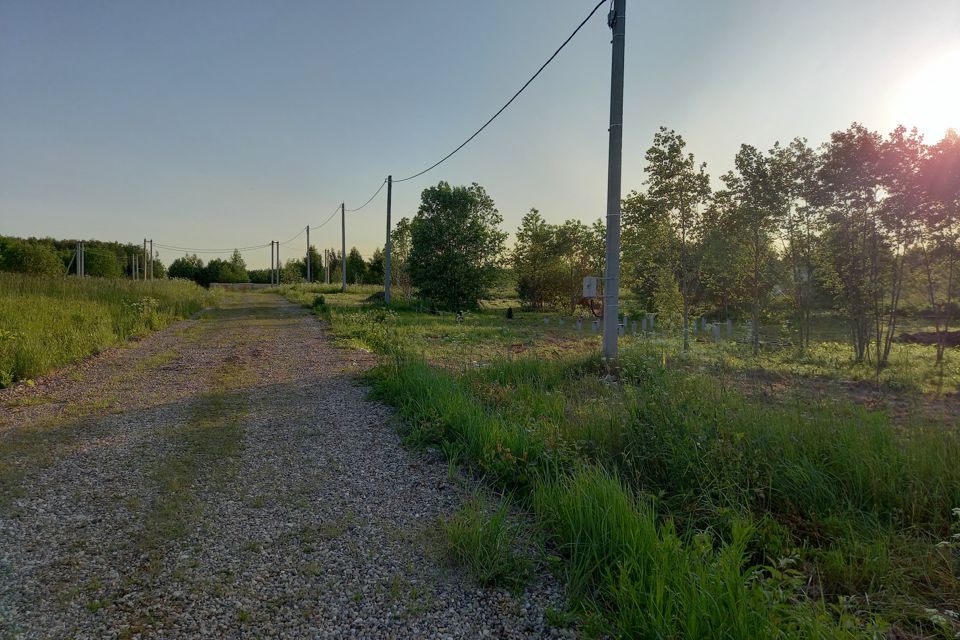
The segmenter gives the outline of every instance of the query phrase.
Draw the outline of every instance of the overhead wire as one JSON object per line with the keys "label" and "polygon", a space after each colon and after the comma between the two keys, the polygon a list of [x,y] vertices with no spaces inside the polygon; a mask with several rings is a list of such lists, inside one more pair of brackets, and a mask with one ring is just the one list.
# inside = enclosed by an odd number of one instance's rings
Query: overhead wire
{"label": "overhead wire", "polygon": [[455,149],[439,160],[425,169],[408,177],[393,180],[394,183],[404,182],[421,176],[435,168],[457,153],[481,133],[502,113],[513,103],[516,99],[542,72],[558,55],[607,0],[600,0],[587,16],[566,39],[559,47],[501,108],[476,131]]}
{"label": "overhead wire", "polygon": [[271,243],[266,243],[259,245],[243,247],[237,247],[229,249],[190,248],[171,245],[167,245],[162,243],[154,243],[155,248],[164,249],[172,251],[180,251],[196,253],[201,253],[220,254],[231,253],[236,250],[242,252],[247,251],[251,251],[264,248],[269,247]]}
{"label": "overhead wire", "polygon": [[361,210],[371,203],[382,190],[385,185],[386,185],[387,181],[385,178],[379,187],[369,199],[362,205],[356,208],[352,209],[345,209],[345,212],[350,213],[356,212]]}

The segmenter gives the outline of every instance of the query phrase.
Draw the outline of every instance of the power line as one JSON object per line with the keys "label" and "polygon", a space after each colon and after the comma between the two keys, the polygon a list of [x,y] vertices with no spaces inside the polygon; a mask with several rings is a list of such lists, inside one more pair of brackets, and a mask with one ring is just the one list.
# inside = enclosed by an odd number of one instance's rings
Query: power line
{"label": "power line", "polygon": [[384,180],[374,194],[362,205],[356,208],[352,209],[348,209],[344,210],[348,213],[351,213],[359,211],[364,208],[371,203],[382,190],[387,182],[385,178]]}
{"label": "power line", "polygon": [[231,253],[234,251],[238,251],[242,252],[256,250],[268,247],[271,244],[267,243],[260,245],[245,247],[238,247],[230,249],[214,249],[192,248],[174,246],[158,243],[154,243],[157,248],[173,251],[180,251],[196,253],[221,254]]}
{"label": "power line", "polygon": [[311,225],[311,229],[317,229],[321,228],[330,222],[340,211],[340,206],[338,205],[330,216],[322,223],[318,225]]}
{"label": "power line", "polygon": [[278,244],[286,245],[290,243],[298,238],[306,232],[306,227],[305,227],[301,229],[299,233],[298,233],[287,241],[281,242]]}
{"label": "power line", "polygon": [[607,0],[600,0],[587,16],[548,59],[494,115],[467,139],[452,151],[431,166],[413,175],[400,179],[393,179],[394,183],[404,182],[418,177],[432,170],[454,155],[474,139],[483,131],[503,112],[513,103],[516,99],[540,74],[566,46]]}

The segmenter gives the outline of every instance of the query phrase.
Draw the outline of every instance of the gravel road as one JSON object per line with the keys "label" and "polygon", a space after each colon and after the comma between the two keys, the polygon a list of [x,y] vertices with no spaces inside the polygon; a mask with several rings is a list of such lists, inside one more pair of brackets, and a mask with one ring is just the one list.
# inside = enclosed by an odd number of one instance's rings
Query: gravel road
{"label": "gravel road", "polygon": [[540,574],[523,594],[478,587],[469,576],[448,565],[439,550],[438,519],[456,510],[476,488],[449,473],[442,459],[402,448],[387,407],[368,400],[355,375],[373,362],[368,354],[332,346],[316,320],[275,295],[231,295],[224,306],[26,386],[0,391],[0,637],[23,638],[262,638],[479,638],[567,637],[573,632],[548,626],[544,611],[564,606],[555,580]]}

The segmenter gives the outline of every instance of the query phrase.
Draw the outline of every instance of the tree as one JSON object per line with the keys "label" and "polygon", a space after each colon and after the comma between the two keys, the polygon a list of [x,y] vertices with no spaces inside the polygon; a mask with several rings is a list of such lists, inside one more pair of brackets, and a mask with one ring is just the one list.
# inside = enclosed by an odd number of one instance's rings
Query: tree
{"label": "tree", "polygon": [[411,280],[423,296],[437,304],[452,309],[475,308],[481,299],[487,296],[496,278],[502,259],[506,234],[497,229],[502,219],[492,200],[480,185],[451,187],[447,182],[441,182],[436,186],[425,189],[422,193],[420,206],[411,226],[411,251],[409,260]]}
{"label": "tree", "polygon": [[342,257],[341,252],[332,248],[328,250],[328,256],[330,275],[330,281],[335,284],[341,282],[342,276],[341,277]]}
{"label": "tree", "polygon": [[920,234],[924,196],[919,179],[922,166],[929,151],[916,128],[909,132],[902,126],[898,126],[883,143],[878,170],[880,184],[884,194],[878,213],[878,227],[883,239],[885,287],[873,297],[876,365],[877,375],[887,365],[897,325],[899,308],[907,264],[908,249],[917,242]]}
{"label": "tree", "polygon": [[356,247],[352,247],[348,255],[346,262],[348,282],[352,281],[356,284],[363,284],[366,280],[366,273],[367,265],[362,255]]}
{"label": "tree", "polygon": [[568,220],[556,228],[555,242],[562,272],[561,296],[570,313],[573,313],[582,297],[582,282],[584,277],[591,275],[597,257],[593,255],[594,247],[594,238],[591,228],[576,220]]}
{"label": "tree", "polygon": [[775,281],[771,268],[777,261],[773,246],[773,236],[784,217],[789,197],[787,176],[782,165],[775,161],[776,148],[767,157],[754,147],[743,144],[735,158],[736,172],[729,172],[722,177],[731,196],[733,217],[732,221],[738,237],[746,249],[748,271],[746,275],[751,305],[752,335],[752,347],[754,356],[759,352],[761,316]]}
{"label": "tree", "polygon": [[279,270],[279,283],[296,283],[304,281],[306,271],[305,262],[303,258],[298,259],[290,258],[283,264]]}
{"label": "tree", "polygon": [[[323,272],[323,261],[321,256],[315,247],[311,245],[309,248],[307,253],[310,264],[311,277],[313,281],[321,281]],[[301,275],[303,279],[307,279],[307,271],[306,269],[307,261],[305,260],[300,263],[304,266]]]}
{"label": "tree", "polygon": [[168,270],[169,277],[191,280],[200,283],[204,265],[203,261],[195,254],[193,255],[186,255],[173,261]]}
{"label": "tree", "polygon": [[662,313],[656,304],[654,292],[663,286],[664,272],[673,279],[677,247],[671,228],[668,213],[660,200],[651,199],[645,194],[632,191],[622,202],[622,271],[624,284],[629,287],[644,310]]}
{"label": "tree", "polygon": [[207,286],[212,283],[245,283],[250,281],[249,275],[246,268],[245,262],[238,250],[234,250],[233,254],[229,260],[215,259],[209,262],[201,275],[201,284]]}
{"label": "tree", "polygon": [[684,153],[686,143],[681,135],[662,126],[655,135],[653,146],[646,152],[647,196],[666,212],[678,244],[675,272],[679,285],[683,305],[682,322],[684,351],[689,350],[689,317],[691,304],[698,282],[698,265],[695,259],[695,249],[702,232],[702,208],[710,196],[709,177],[706,173],[706,163],[697,164],[692,153]]}
{"label": "tree", "polygon": [[516,234],[517,239],[512,256],[512,264],[517,277],[517,291],[520,298],[534,309],[543,309],[545,304],[552,305],[555,300],[563,296],[563,275],[560,257],[560,247],[557,241],[557,227],[547,224],[536,209],[531,209],[524,217]]}
{"label": "tree", "polygon": [[932,146],[921,164],[918,178],[924,197],[918,243],[926,292],[933,316],[937,337],[936,361],[940,366],[942,376],[947,333],[955,310],[955,300],[960,294],[960,274],[957,269],[960,265],[960,136],[951,128],[940,142]]}
{"label": "tree", "polygon": [[110,278],[119,278],[123,275],[123,271],[116,255],[110,251],[100,248],[85,247],[84,254],[84,274],[89,277]]}
{"label": "tree", "polygon": [[6,238],[0,246],[0,270],[37,275],[63,275],[65,271],[65,266],[63,262],[57,255],[52,246],[45,243],[22,240],[14,238]]}
{"label": "tree", "polygon": [[879,134],[855,123],[846,130],[833,133],[824,150],[822,163],[817,172],[818,187],[817,202],[825,207],[826,229],[824,235],[824,274],[840,309],[847,315],[855,359],[857,363],[864,362],[872,335],[870,314],[876,309],[876,299],[883,297],[883,276],[886,269],[888,253],[879,223],[881,138]]}
{"label": "tree", "polygon": [[788,199],[781,227],[781,235],[785,243],[783,257],[788,269],[787,274],[798,333],[798,345],[801,353],[810,345],[812,326],[812,315],[816,288],[815,267],[823,221],[820,208],[813,205],[815,184],[814,179],[819,159],[816,153],[807,143],[806,139],[796,138],[787,146],[774,148],[774,160],[779,166],[779,170],[787,177]]}
{"label": "tree", "polygon": [[376,285],[383,285],[385,277],[385,255],[383,250],[378,247],[374,251],[371,257],[366,263],[365,276],[365,283]]}
{"label": "tree", "polygon": [[405,217],[398,221],[391,233],[391,283],[400,287],[404,297],[408,299],[412,296],[412,284],[409,269],[409,259],[412,246],[412,238],[411,223],[409,219]]}

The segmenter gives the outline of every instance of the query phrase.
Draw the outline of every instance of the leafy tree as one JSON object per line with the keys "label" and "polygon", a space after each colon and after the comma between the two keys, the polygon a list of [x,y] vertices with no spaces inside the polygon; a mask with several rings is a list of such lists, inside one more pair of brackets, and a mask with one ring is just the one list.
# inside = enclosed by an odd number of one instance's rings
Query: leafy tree
{"label": "leafy tree", "polygon": [[84,274],[89,277],[112,278],[119,278],[124,274],[116,255],[111,252],[101,249],[96,249],[89,247],[85,247],[84,254]]}
{"label": "leafy tree", "polygon": [[367,263],[357,248],[352,247],[347,257],[346,263],[348,282],[352,281],[356,284],[362,284],[366,282],[366,275]]}
{"label": "leafy tree", "polygon": [[177,278],[190,280],[200,283],[202,280],[202,276],[204,265],[202,259],[195,254],[191,255],[186,255],[173,261],[169,267],[168,274],[170,278]]}
{"label": "leafy tree", "polygon": [[[311,245],[308,250],[308,255],[310,263],[312,281],[321,281],[323,273],[323,261],[322,257],[314,246]],[[301,274],[304,279],[307,277],[306,260],[301,262],[304,268]]]}
{"label": "leafy tree", "polygon": [[935,324],[937,336],[936,361],[940,366],[942,375],[947,334],[956,308],[955,300],[960,296],[960,137],[955,130],[950,129],[941,141],[931,147],[921,163],[918,179],[924,195],[924,202],[918,236],[918,249],[925,288]]}
{"label": "leafy tree", "polygon": [[761,314],[765,309],[768,296],[775,283],[775,275],[770,268],[777,263],[773,243],[773,236],[784,218],[789,198],[789,185],[786,173],[776,160],[776,150],[767,157],[754,147],[743,144],[735,159],[736,172],[727,172],[723,177],[733,203],[733,225],[737,236],[743,244],[747,258],[748,270],[746,276],[751,306],[752,332],[752,348],[755,356],[759,350]]}
{"label": "leafy tree", "polygon": [[441,182],[436,186],[425,189],[422,193],[420,207],[412,223],[410,264],[411,280],[423,296],[437,304],[452,309],[475,308],[481,299],[488,296],[501,264],[506,234],[497,229],[502,219],[492,200],[480,185],[451,187],[447,182]]}
{"label": "leafy tree", "polygon": [[294,259],[290,258],[283,264],[279,270],[279,279],[280,283],[297,283],[304,281],[306,270],[304,259]]}
{"label": "leafy tree", "polygon": [[399,286],[405,298],[409,299],[412,295],[412,285],[409,268],[409,259],[412,246],[412,233],[410,220],[405,217],[398,221],[391,233],[391,276],[392,284]]}
{"label": "leafy tree", "polygon": [[512,265],[517,275],[517,290],[519,298],[535,309],[543,309],[545,304],[550,305],[557,299],[563,296],[564,275],[561,262],[561,248],[558,243],[557,227],[547,224],[536,209],[531,209],[524,217],[516,234],[517,240],[512,256]]}
{"label": "leafy tree", "polygon": [[873,314],[875,339],[875,359],[877,374],[887,365],[897,325],[899,308],[907,266],[908,249],[917,242],[922,224],[922,210],[925,196],[920,183],[920,172],[929,150],[916,129],[909,132],[899,125],[882,144],[878,171],[881,188],[884,194],[878,213],[878,226],[882,239],[882,250],[885,254],[882,287],[873,297]]}
{"label": "leafy tree", "polygon": [[656,305],[654,292],[663,286],[663,273],[673,277],[677,246],[671,227],[668,213],[661,201],[651,199],[645,194],[633,191],[621,202],[622,222],[622,271],[624,284],[629,286],[643,310],[663,313]]}
{"label": "leafy tree", "polygon": [[782,221],[781,234],[785,242],[783,257],[787,266],[788,285],[792,293],[792,300],[799,340],[798,345],[802,353],[810,344],[812,327],[812,316],[816,291],[816,261],[823,224],[821,209],[813,204],[815,197],[815,187],[814,176],[820,159],[804,138],[795,138],[788,146],[774,148],[774,161],[787,179],[788,197],[787,206]]}
{"label": "leafy tree", "polygon": [[335,284],[340,283],[342,280],[341,272],[342,260],[341,252],[332,248],[327,251],[330,271],[330,281]]}
{"label": "leafy tree", "polygon": [[819,203],[824,206],[827,226],[824,235],[824,268],[822,272],[834,294],[838,306],[847,315],[855,360],[859,363],[865,360],[872,333],[870,316],[876,297],[882,295],[882,275],[887,255],[879,223],[880,187],[879,163],[881,158],[882,140],[880,135],[858,124],[854,124],[846,130],[833,133],[824,151],[822,163],[817,172]]}
{"label": "leafy tree", "polygon": [[263,269],[248,269],[247,273],[249,282],[257,284],[271,284],[271,272],[269,268],[265,268]]}
{"label": "leafy tree", "polygon": [[44,243],[13,238],[6,238],[0,246],[0,270],[39,275],[63,275],[66,267],[51,245]]}
{"label": "leafy tree", "polygon": [[380,285],[384,283],[385,275],[385,255],[383,249],[377,247],[366,264],[365,275],[365,283],[368,284]]}
{"label": "leafy tree", "polygon": [[245,262],[238,250],[234,250],[233,254],[229,260],[218,259],[211,260],[203,271],[201,278],[201,284],[207,286],[212,283],[242,283],[249,282],[249,275],[246,268]]}
{"label": "leafy tree", "polygon": [[569,311],[573,313],[582,297],[582,283],[585,276],[593,275],[594,266],[597,262],[597,257],[594,253],[596,244],[593,232],[591,228],[576,220],[568,220],[555,229],[555,244],[559,259],[561,272],[560,295]]}
{"label": "leafy tree", "polygon": [[699,265],[695,259],[695,251],[702,232],[702,209],[710,197],[709,179],[705,163],[697,165],[692,153],[685,153],[686,142],[680,134],[662,127],[654,136],[654,145],[646,152],[647,196],[666,212],[678,245],[675,269],[683,304],[682,322],[684,350],[689,350],[689,318],[691,305],[698,283]]}

